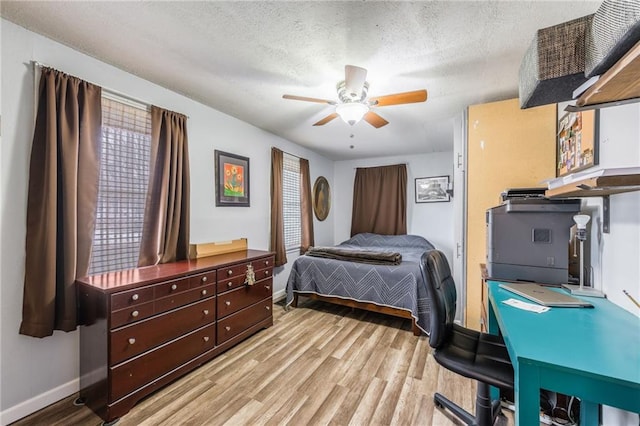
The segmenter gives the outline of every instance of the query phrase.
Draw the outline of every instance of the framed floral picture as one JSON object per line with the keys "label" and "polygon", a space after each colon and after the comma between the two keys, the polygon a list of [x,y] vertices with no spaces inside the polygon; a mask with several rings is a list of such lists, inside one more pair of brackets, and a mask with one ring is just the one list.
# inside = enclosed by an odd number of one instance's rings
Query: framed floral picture
{"label": "framed floral picture", "polygon": [[215,178],[216,206],[223,206],[250,207],[249,166],[249,158],[221,151],[215,150]]}

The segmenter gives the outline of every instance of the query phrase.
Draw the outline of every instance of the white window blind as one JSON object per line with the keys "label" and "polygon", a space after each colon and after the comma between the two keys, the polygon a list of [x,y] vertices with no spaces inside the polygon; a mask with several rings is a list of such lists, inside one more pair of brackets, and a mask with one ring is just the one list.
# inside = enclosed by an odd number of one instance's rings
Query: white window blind
{"label": "white window blind", "polygon": [[94,237],[89,271],[90,275],[106,272],[133,268],[137,266],[142,232],[149,175],[151,132],[151,115],[145,105],[138,106],[126,100],[115,100],[112,95],[102,95],[102,135],[99,186]]}
{"label": "white window blind", "polygon": [[300,163],[297,157],[284,153],[283,163],[283,207],[285,248],[288,250],[300,247],[301,241],[301,223],[300,200]]}

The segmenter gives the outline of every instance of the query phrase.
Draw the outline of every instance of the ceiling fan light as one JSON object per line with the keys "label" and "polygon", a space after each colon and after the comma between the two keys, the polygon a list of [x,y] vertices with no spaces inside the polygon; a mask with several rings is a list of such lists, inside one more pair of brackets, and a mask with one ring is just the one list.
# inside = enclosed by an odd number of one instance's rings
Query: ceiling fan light
{"label": "ceiling fan light", "polygon": [[369,110],[369,108],[367,105],[357,102],[347,103],[340,104],[336,106],[336,112],[347,124],[353,125],[360,121],[363,117]]}

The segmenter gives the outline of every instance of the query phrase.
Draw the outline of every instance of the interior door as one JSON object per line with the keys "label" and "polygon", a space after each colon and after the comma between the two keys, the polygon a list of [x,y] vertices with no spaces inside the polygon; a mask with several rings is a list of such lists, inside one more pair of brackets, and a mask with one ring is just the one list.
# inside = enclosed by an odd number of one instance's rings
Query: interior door
{"label": "interior door", "polygon": [[466,159],[465,172],[467,177],[465,189],[466,209],[464,249],[467,300],[465,317],[466,327],[481,329],[481,276],[480,263],[486,263],[486,210],[500,204],[500,194],[505,190],[511,188],[528,188],[540,186],[542,181],[555,175],[555,156],[557,113],[555,104],[520,110],[518,98],[478,105],[472,105],[468,107],[465,153]]}

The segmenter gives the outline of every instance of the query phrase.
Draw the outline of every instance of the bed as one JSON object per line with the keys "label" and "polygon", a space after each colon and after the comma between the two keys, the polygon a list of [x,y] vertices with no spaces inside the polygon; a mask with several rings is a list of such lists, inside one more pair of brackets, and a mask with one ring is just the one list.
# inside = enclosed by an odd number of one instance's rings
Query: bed
{"label": "bed", "polygon": [[368,233],[358,234],[334,247],[313,247],[303,256],[298,257],[293,264],[286,288],[286,306],[297,306],[297,300],[300,295],[329,302],[411,319],[413,333],[418,335],[429,331],[429,302],[425,285],[419,267],[420,258],[423,253],[435,247],[423,237],[415,235],[397,235],[393,236]]}

